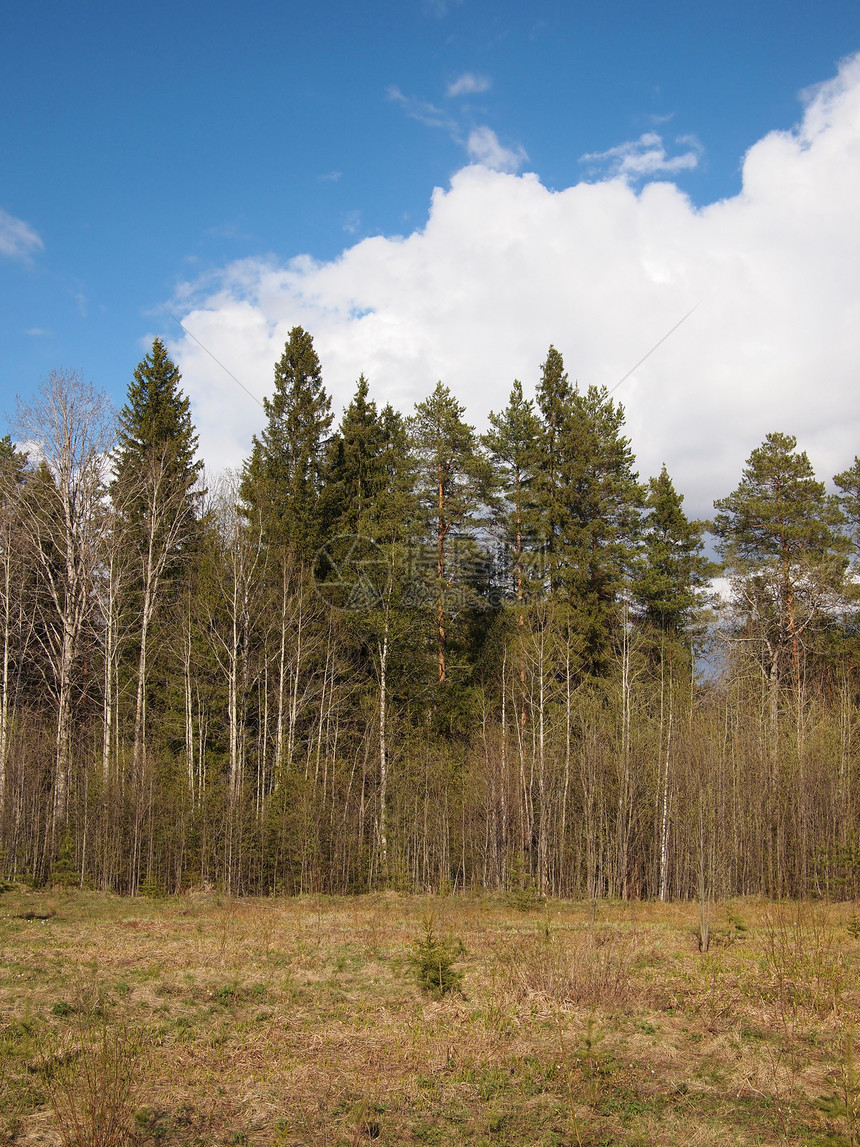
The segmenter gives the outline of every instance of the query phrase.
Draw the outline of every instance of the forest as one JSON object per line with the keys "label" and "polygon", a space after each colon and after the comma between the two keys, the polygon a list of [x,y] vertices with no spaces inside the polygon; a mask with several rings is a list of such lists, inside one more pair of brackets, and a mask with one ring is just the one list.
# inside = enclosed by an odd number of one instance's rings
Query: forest
{"label": "forest", "polygon": [[9,879],[154,896],[210,886],[234,894],[509,890],[535,898],[854,897],[860,882],[860,846],[856,831],[860,777],[860,642],[857,635],[860,459],[836,477],[830,494],[790,433],[768,433],[708,522],[689,520],[668,471],[640,481],[621,406],[603,389],[571,384],[560,353],[550,346],[530,401],[520,381],[480,436],[442,382],[408,415],[376,404],[363,375],[337,426],[311,335],[297,326],[289,334],[249,457],[238,473],[206,475],[178,370],[159,338],[135,371],[120,413],[76,373],[55,371],[19,410],[13,436],[0,440],[0,873]]}

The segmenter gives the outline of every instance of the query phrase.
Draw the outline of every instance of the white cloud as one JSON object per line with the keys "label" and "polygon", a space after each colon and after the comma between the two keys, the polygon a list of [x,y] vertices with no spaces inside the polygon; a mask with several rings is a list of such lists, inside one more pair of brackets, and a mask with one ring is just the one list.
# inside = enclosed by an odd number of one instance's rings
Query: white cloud
{"label": "white cloud", "polygon": [[[426,226],[404,237],[365,238],[331,262],[242,260],[180,291],[179,313],[189,330],[258,396],[271,392],[272,370],[293,324],[312,331],[336,407],[348,402],[360,371],[367,373],[375,397],[408,412],[442,378],[478,423],[505,405],[514,377],[533,387],[550,341],[562,351],[572,379],[612,387],[694,306],[698,309],[614,393],[627,409],[627,426],[643,477],[658,472],[664,460],[693,514],[708,515],[713,501],[736,487],[744,461],[770,430],[794,433],[824,478],[846,467],[860,450],[860,406],[856,400],[860,343],[860,55],[842,64],[838,77],[807,95],[802,121],[794,131],[770,133],[747,152],[739,195],[698,209],[668,180],[637,187],[623,177],[551,191],[533,174],[518,175],[473,164],[456,173],[448,190],[435,189]],[[262,412],[198,346],[185,338],[174,344],[195,409],[204,456],[211,467],[239,464],[263,423]]]}
{"label": "white cloud", "polygon": [[580,162],[589,164],[592,170],[604,170],[610,178],[617,177],[636,179],[660,175],[673,175],[697,166],[703,150],[698,140],[689,135],[679,137],[674,141],[687,147],[683,153],[669,157],[662,138],[657,132],[645,132],[638,140],[624,142],[603,152],[591,153],[582,156]]}
{"label": "white cloud", "polygon": [[11,215],[0,208],[0,256],[25,261],[35,252],[43,249],[44,245],[40,236],[28,223]]}
{"label": "white cloud", "polygon": [[487,126],[474,129],[469,135],[466,146],[471,160],[492,170],[502,172],[516,172],[528,157],[522,147],[508,148],[502,145],[494,132]]}
{"label": "white cloud", "polygon": [[464,95],[479,94],[489,91],[491,87],[491,81],[488,77],[469,72],[466,72],[450,83],[447,89],[447,95],[452,98]]}

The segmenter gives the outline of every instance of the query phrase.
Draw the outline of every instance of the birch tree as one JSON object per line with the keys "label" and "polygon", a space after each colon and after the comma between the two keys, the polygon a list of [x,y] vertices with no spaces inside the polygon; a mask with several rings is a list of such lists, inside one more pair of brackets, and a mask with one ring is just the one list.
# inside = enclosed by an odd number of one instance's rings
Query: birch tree
{"label": "birch tree", "polygon": [[94,586],[103,556],[108,521],[103,511],[108,455],[114,440],[114,419],[109,400],[72,371],[52,371],[29,403],[18,402],[17,424],[20,439],[26,442],[32,458],[40,460],[27,482],[22,518],[39,583],[37,606],[41,616],[40,630],[52,668],[51,686],[56,705],[55,749],[52,810],[52,841],[58,825],[65,823],[72,758],[74,706],[77,670],[85,632],[97,603]]}

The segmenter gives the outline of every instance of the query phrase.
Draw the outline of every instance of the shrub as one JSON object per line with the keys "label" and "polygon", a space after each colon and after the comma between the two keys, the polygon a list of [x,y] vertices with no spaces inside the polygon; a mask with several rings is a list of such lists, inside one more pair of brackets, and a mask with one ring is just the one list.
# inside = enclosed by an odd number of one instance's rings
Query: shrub
{"label": "shrub", "polygon": [[73,1042],[65,1041],[43,1064],[43,1078],[56,1118],[63,1147],[124,1147],[132,1140],[135,1100],[142,1081],[143,1053],[143,1034],[118,1021],[111,1023],[102,1015],[92,1029],[81,1028],[70,1035],[79,1037]]}

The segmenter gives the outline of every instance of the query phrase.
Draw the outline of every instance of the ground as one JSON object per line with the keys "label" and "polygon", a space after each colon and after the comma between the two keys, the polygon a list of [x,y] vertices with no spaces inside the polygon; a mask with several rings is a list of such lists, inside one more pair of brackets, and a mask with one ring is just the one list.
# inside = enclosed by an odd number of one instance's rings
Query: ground
{"label": "ground", "polygon": [[[210,892],[157,900],[74,891],[47,893],[11,886],[0,897],[0,1144],[69,1144],[78,1147],[119,1147],[123,1144],[214,1145],[452,1144],[633,1147],[637,1145],[860,1144],[860,1092],[852,1030],[860,1015],[860,925],[851,904],[776,904],[743,900],[712,906],[710,951],[699,952],[697,904],[542,902],[531,896],[422,898],[383,894],[351,898],[314,897],[234,900]],[[444,941],[463,984],[437,998],[418,986],[415,967],[428,926]]]}

